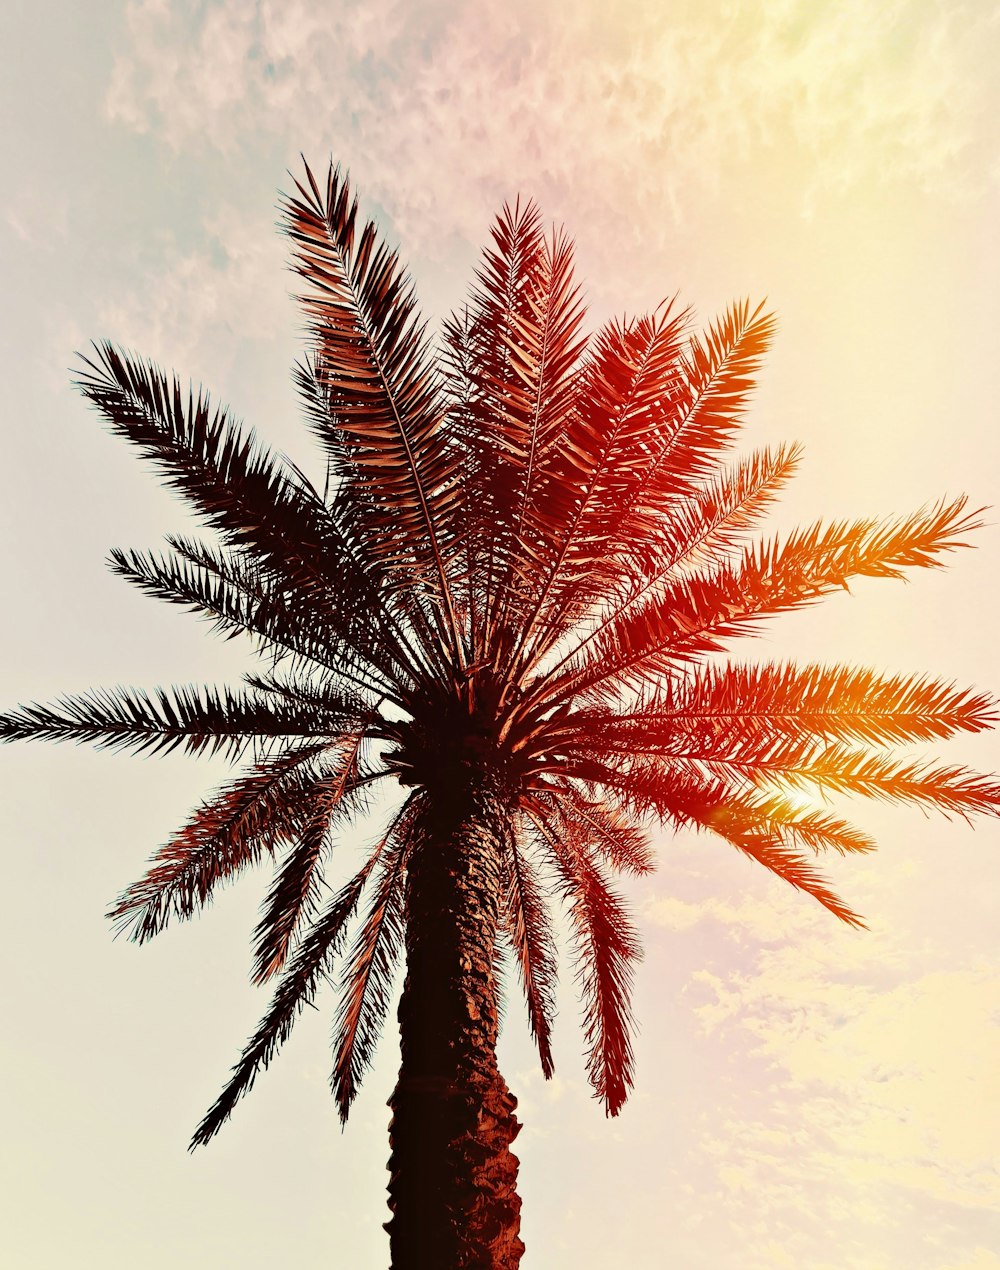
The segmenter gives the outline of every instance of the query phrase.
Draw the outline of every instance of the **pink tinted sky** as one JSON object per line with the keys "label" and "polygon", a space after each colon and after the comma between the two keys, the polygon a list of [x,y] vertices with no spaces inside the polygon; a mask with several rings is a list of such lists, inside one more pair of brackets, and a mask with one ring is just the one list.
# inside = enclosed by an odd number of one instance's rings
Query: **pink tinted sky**
{"label": "pink tinted sky", "polygon": [[[964,489],[978,506],[996,501],[1000,170],[997,133],[1000,12],[994,4],[649,4],[229,3],[105,4],[97,17],[67,3],[5,9],[5,188],[0,200],[6,399],[3,480],[4,702],[97,685],[231,678],[243,665],[238,649],[209,642],[197,623],[130,593],[101,569],[109,545],[151,545],[183,515],[69,392],[64,367],[89,336],[110,336],[208,384],[279,448],[310,462],[288,375],[298,330],[273,205],[298,152],[341,159],[410,263],[429,314],[458,305],[493,211],[520,190],[574,232],[594,321],[679,293],[708,319],[731,298],[768,296],[781,325],[747,428],[747,445],[798,438],[807,456],[776,521],[907,509]],[[622,1117],[609,1123],[588,1096],[569,974],[559,1022],[556,1080],[541,1081],[516,999],[508,1009],[503,1060],[523,1110],[524,1267],[716,1270],[994,1270],[1000,1266],[997,830],[862,805],[856,815],[882,842],[879,855],[829,869],[873,929],[858,935],[707,839],[663,838],[660,873],[632,893],[648,946],[639,981],[638,1087]],[[24,746],[1,755],[6,818],[4,1091],[6,1243],[18,1267],[382,1265],[387,1109],[395,1058],[391,1028],[347,1131],[341,1136],[326,1087],[326,1022],[312,1013],[217,1143],[189,1158],[185,1142],[264,1004],[246,984],[246,938],[264,883],[227,894],[208,918],[141,950],[110,942],[104,906],[220,772],[210,763],[158,762]],[[935,672],[1000,691],[996,659],[998,531],[996,514],[948,571],[872,586],[772,626],[753,653]],[[1000,770],[1000,746],[992,735],[949,747],[952,759]]]}

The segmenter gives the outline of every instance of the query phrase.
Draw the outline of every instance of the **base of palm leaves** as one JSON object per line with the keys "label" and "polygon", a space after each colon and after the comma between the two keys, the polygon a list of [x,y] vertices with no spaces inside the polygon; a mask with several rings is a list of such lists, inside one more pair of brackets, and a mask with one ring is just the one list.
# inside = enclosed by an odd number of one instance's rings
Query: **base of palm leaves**
{"label": "base of palm leaves", "polygon": [[[503,948],[517,968],[544,1074],[551,1076],[557,961],[550,902],[565,904],[584,1015],[589,1077],[608,1114],[618,1114],[634,1079],[629,988],[641,947],[610,874],[651,870],[650,823],[713,832],[854,926],[863,924],[815,869],[819,851],[867,852],[873,841],[822,803],[828,793],[907,801],[963,817],[1000,810],[1000,783],[960,767],[900,757],[899,746],[993,725],[992,699],[942,682],[841,666],[719,665],[716,655],[771,616],[811,603],[863,576],[900,577],[907,568],[938,565],[978,522],[960,498],[896,519],[818,524],[778,542],[746,539],[796,467],[794,446],[728,459],[773,320],[741,303],[700,336],[671,304],[584,340],[569,239],[544,233],[533,205],[503,209],[463,314],[448,321],[436,362],[405,275],[371,223],[362,225],[346,179],[332,166],[322,189],[309,170],[284,209],[313,346],[294,376],[329,469],[323,492],[200,394],[108,344],[97,347],[77,380],[82,391],[204,519],[216,541],[169,538],[166,552],[114,551],[111,568],[147,593],[203,615],[225,636],[249,635],[268,664],[239,690],[102,691],[0,715],[0,739],[71,739],[142,752],[223,752],[252,764],[194,813],[113,907],[112,919],[140,943],[210,903],[214,890],[263,860],[276,864],[253,942],[253,980],[278,979],[272,1003],[191,1145],[208,1142],[286,1040],[298,1015],[340,964],[332,1088],[345,1121],[391,1003],[394,969],[404,959],[400,1079],[392,1099],[389,1228],[393,1267],[516,1267],[520,1258],[514,1099],[496,1068],[498,969]],[[383,820],[358,871],[321,906],[331,846],[366,813]]]}

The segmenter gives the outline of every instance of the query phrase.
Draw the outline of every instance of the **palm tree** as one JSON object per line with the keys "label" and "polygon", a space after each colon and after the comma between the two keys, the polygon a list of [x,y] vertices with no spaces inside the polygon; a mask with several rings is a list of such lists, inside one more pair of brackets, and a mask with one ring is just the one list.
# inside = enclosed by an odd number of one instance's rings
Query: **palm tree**
{"label": "palm tree", "polygon": [[[402,1065],[392,1101],[389,1234],[393,1267],[516,1267],[520,1260],[515,1101],[496,1065],[498,995],[505,958],[516,963],[544,1075],[551,1076],[556,957],[550,900],[563,902],[573,936],[591,1083],[609,1115],[618,1113],[634,1080],[629,994],[640,942],[609,874],[651,870],[650,823],[709,829],[855,927],[863,924],[814,868],[818,851],[868,852],[872,840],[802,791],[860,794],[917,803],[952,814],[998,813],[1000,784],[962,768],[900,758],[897,745],[986,728],[996,718],[989,698],[939,682],[837,666],[726,663],[713,656],[768,616],[813,602],[858,576],[898,577],[909,567],[937,565],[977,522],[962,498],[898,519],[816,525],[777,542],[745,540],[797,464],[796,447],[760,451],[724,467],[774,322],[758,308],[736,304],[701,336],[672,304],[584,339],[569,238],[544,232],[534,205],[503,208],[464,312],[447,322],[436,363],[406,276],[334,168],[322,189],[309,170],[283,206],[312,339],[294,377],[330,474],[323,493],[201,394],[109,344],[98,345],[77,378],[81,391],[215,531],[211,542],[172,537],[167,552],[113,551],[111,568],[150,594],[208,616],[217,631],[250,635],[266,664],[238,690],[100,691],[0,715],[0,738],[70,739],[141,752],[223,752],[250,764],[193,813],[110,914],[139,943],[197,911],[246,867],[274,859],[276,872],[253,937],[254,981],[278,978],[273,1001],[191,1144],[208,1143],[287,1038],[297,1016],[340,961],[332,1088],[346,1120],[390,1004],[396,964],[406,963],[399,1013]],[[321,905],[330,846],[365,813],[379,822],[362,868]]]}

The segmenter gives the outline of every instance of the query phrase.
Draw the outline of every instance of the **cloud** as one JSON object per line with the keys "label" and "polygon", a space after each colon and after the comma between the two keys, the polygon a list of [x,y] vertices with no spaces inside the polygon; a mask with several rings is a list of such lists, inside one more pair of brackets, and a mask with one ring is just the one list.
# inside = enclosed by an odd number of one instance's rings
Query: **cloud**
{"label": "cloud", "polygon": [[[829,1265],[893,1266],[900,1263],[949,1270],[964,1255],[976,1266],[975,1241],[989,1239],[1000,1203],[1000,1171],[996,1168],[995,1145],[1000,1138],[1000,1100],[996,1083],[996,1060],[1000,1047],[1000,975],[985,963],[964,971],[924,973],[911,977],[897,958],[894,986],[881,984],[878,949],[847,959],[835,941],[816,939],[760,948],[750,967],[726,973],[694,972],[695,1011],[717,1047],[766,1068],[769,1074],[759,1082],[746,1081],[735,1104],[704,1132],[700,1153],[712,1160],[727,1211],[738,1224],[749,1213],[802,1264],[825,1266],[815,1253],[821,1239],[838,1252]],[[748,1266],[777,1264],[756,1239]],[[851,1247],[864,1250],[864,1259],[851,1260]]]}
{"label": "cloud", "polygon": [[829,193],[904,181],[954,192],[983,179],[982,145],[990,115],[984,93],[999,32],[984,9],[956,13],[944,3],[816,6],[808,0],[721,7],[642,0],[612,6],[511,3],[407,6],[396,0],[328,6],[297,0],[226,0],[208,5],[138,0],[128,8],[128,42],[117,57],[107,97],[108,115],[133,130],[154,132],[175,148],[209,146],[228,153],[272,139],[317,156],[332,151],[349,162],[369,197],[381,202],[410,249],[433,254],[455,233],[476,244],[498,202],[519,188],[537,196],[549,214],[561,218],[584,206],[595,244],[660,250],[721,184],[778,185],[807,211]]}
{"label": "cloud", "polygon": [[699,1078],[713,1091],[693,1129],[694,1144],[678,1164],[678,1180],[694,1177],[699,1195],[713,1194],[711,1231],[705,1226],[705,1205],[693,1204],[676,1235],[700,1247],[708,1240],[742,1248],[742,1270],[769,1270],[784,1264],[827,1270],[853,1266],[870,1270],[950,1270],[957,1265],[975,1266],[1000,1234],[1000,1177],[994,1151],[1000,1136],[1000,1091],[995,1080],[1000,1043],[1000,977],[995,960],[995,917],[965,914],[970,942],[958,952],[948,916],[914,907],[914,896],[935,894],[947,906],[940,857],[913,844],[904,862],[884,855],[844,863],[845,891],[873,916],[872,929],[862,934],[843,928],[793,890],[704,841],[681,839],[665,855],[655,890],[638,901],[640,924],[662,977],[650,995],[671,1002],[671,1018],[697,1024],[686,1043]]}
{"label": "cloud", "polygon": [[[749,245],[778,218],[808,213],[833,194],[876,190],[893,181],[956,191],[988,178],[989,164],[974,161],[986,111],[976,69],[1000,33],[975,13],[960,22],[940,3],[873,6],[856,2],[818,8],[805,0],[721,9],[677,0],[666,14],[657,0],[602,6],[439,2],[275,0],[132,0],[104,101],[110,120],[205,163],[203,185],[234,182],[271,152],[277,170],[301,149],[320,167],[330,153],[347,163],[368,209],[378,210],[420,278],[424,312],[439,317],[460,300],[470,261],[500,203],[520,192],[537,198],[547,217],[567,221],[577,238],[590,301],[598,312],[617,307],[623,294],[640,306],[663,298],[649,288],[719,215],[760,218],[760,231],[742,227]],[[259,214],[232,208],[202,225],[203,241],[182,249],[168,243],[139,291],[100,299],[101,327],[173,364],[186,366],[207,340],[226,346],[231,313],[250,338],[269,314],[287,326],[285,256]]]}
{"label": "cloud", "polygon": [[140,278],[129,278],[127,291],[119,290],[99,301],[97,327],[110,338],[168,366],[191,368],[196,361],[206,365],[205,344],[212,345],[211,362],[217,372],[219,361],[230,360],[245,342],[269,340],[287,331],[290,308],[287,297],[293,285],[285,266],[285,245],[277,234],[263,232],[256,215],[230,206],[217,209],[206,222],[200,244],[194,247],[182,247],[172,239],[160,243],[155,262],[146,266]]}

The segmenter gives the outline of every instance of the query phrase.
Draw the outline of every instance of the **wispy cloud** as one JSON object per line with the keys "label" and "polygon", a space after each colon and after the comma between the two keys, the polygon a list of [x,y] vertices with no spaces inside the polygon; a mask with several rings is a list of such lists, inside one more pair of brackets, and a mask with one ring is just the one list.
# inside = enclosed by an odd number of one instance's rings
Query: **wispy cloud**
{"label": "wispy cloud", "polygon": [[[985,963],[965,971],[913,974],[888,940],[894,984],[886,985],[882,948],[815,938],[760,946],[744,967],[725,972],[696,971],[692,988],[696,1012],[716,1045],[765,1065],[768,1077],[745,1084],[731,1110],[705,1131],[700,1151],[714,1164],[726,1209],[737,1223],[750,1215],[800,1264],[816,1265],[817,1240],[828,1238],[843,1258],[851,1246],[864,1250],[865,1260],[835,1263],[893,1267],[908,1244],[913,1244],[911,1265],[945,1270],[965,1255],[977,1266],[975,1244],[995,1237],[1000,1191],[994,1144],[1000,1139],[1000,1103],[994,1065],[1000,1048],[1000,976]],[[753,1241],[754,1266],[778,1265],[765,1242]],[[934,1247],[950,1231],[953,1244]]]}
{"label": "wispy cloud", "polygon": [[610,6],[501,4],[407,7],[396,0],[328,6],[297,0],[201,4],[138,0],[129,9],[129,42],[117,58],[106,105],[111,117],[136,130],[156,130],[173,147],[207,144],[229,152],[269,136],[318,155],[331,151],[349,161],[370,195],[384,202],[406,242],[424,252],[453,231],[478,242],[485,218],[516,185],[537,195],[552,215],[586,205],[591,225],[611,239],[663,244],[676,224],[696,214],[699,198],[735,170],[787,184],[805,211],[828,191],[906,180],[959,190],[980,179],[989,111],[976,70],[1000,36],[986,6],[959,13],[942,2],[816,6],[807,0],[723,8],[648,0]]}
{"label": "wispy cloud", "polygon": [[117,290],[100,301],[97,317],[99,329],[119,343],[142,350],[144,354],[171,366],[186,367],[205,362],[204,344],[211,343],[213,364],[230,359],[238,346],[250,341],[267,340],[287,330],[291,310],[286,298],[293,285],[285,266],[283,242],[248,212],[229,206],[215,210],[205,224],[202,244],[185,248],[172,241],[161,243],[154,263],[149,264],[139,286],[133,277],[127,290]]}

